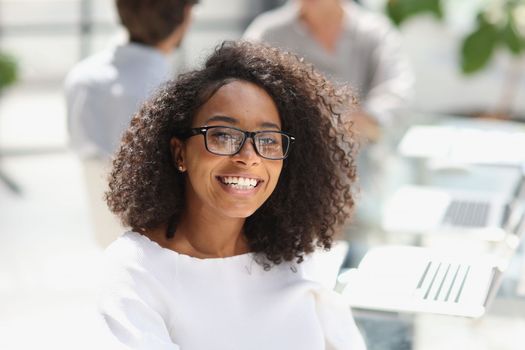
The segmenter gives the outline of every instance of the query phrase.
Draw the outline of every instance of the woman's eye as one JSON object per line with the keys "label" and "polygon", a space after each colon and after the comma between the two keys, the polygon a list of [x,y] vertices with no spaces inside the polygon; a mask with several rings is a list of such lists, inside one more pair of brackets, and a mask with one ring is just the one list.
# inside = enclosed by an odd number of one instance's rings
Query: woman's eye
{"label": "woman's eye", "polygon": [[276,143],[275,139],[269,138],[262,138],[260,142],[264,144],[272,144]]}
{"label": "woman's eye", "polygon": [[232,135],[228,133],[222,132],[215,132],[211,135],[215,140],[227,141],[232,139]]}
{"label": "woman's eye", "polygon": [[259,138],[258,142],[263,145],[272,145],[279,144],[278,140],[276,137],[270,136],[266,136]]}

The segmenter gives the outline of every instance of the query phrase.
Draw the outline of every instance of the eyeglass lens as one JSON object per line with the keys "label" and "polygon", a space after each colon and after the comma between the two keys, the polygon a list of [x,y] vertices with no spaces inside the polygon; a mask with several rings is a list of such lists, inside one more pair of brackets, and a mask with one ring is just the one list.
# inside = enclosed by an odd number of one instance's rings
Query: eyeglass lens
{"label": "eyeglass lens", "polygon": [[[227,128],[213,128],[207,130],[206,137],[207,146],[210,152],[225,155],[231,155],[237,153],[243,143],[245,136],[243,132],[235,129]],[[254,144],[257,151],[262,157],[271,158],[281,158],[285,155],[288,148],[289,142],[288,136],[277,132],[268,131],[268,132],[257,133],[254,137]]]}

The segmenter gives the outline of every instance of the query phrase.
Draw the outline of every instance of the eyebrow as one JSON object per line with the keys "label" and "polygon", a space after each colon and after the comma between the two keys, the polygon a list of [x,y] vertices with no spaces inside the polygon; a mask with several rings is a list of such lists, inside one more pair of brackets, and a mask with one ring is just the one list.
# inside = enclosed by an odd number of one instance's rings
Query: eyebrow
{"label": "eyebrow", "polygon": [[[205,123],[207,124],[211,122],[224,122],[235,125],[239,124],[239,120],[235,118],[227,116],[223,116],[217,115],[219,116],[213,116],[208,119],[207,119]],[[278,130],[282,129],[277,124],[270,122],[264,122],[260,124],[260,127],[265,128],[274,128]]]}

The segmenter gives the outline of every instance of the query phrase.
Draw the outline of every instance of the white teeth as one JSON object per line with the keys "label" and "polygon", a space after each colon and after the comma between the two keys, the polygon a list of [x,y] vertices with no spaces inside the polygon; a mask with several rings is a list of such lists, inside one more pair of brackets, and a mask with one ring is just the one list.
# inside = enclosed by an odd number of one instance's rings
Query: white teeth
{"label": "white teeth", "polygon": [[231,186],[238,189],[249,189],[254,188],[257,184],[258,181],[256,179],[240,177],[221,177],[222,182]]}

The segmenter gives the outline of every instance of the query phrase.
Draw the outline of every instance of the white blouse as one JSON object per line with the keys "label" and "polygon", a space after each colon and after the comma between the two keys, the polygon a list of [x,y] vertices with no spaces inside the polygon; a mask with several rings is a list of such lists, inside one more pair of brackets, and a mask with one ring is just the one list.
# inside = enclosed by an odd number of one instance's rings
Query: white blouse
{"label": "white blouse", "polygon": [[106,251],[105,281],[102,285],[100,300],[100,311],[113,336],[128,349],[158,350],[162,349],[203,350],[249,350],[273,350],[365,349],[364,343],[351,315],[350,309],[339,299],[337,294],[306,278],[302,264],[282,263],[266,271],[254,261],[255,255],[251,253],[226,258],[198,259],[163,248],[145,236],[135,232],[127,232],[111,245]]}

